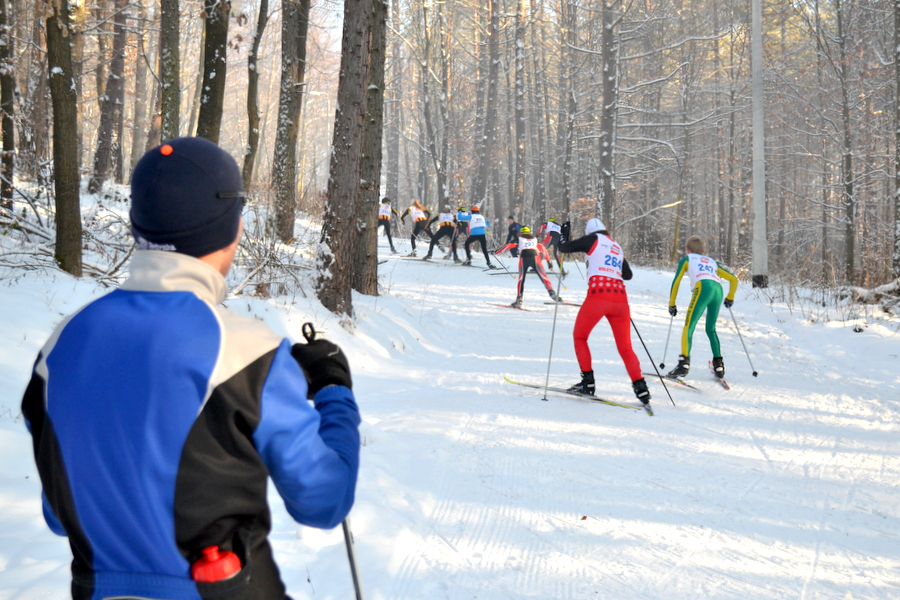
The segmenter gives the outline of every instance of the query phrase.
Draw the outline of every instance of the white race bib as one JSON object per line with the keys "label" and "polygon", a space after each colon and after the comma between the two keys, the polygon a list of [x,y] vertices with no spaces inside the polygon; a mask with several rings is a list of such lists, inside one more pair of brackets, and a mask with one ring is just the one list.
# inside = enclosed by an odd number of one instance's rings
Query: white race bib
{"label": "white race bib", "polygon": [[622,280],[622,270],[624,262],[624,256],[620,245],[609,237],[601,234],[597,234],[597,241],[593,249],[587,256],[587,277],[589,281],[591,276],[603,276],[615,279]]}

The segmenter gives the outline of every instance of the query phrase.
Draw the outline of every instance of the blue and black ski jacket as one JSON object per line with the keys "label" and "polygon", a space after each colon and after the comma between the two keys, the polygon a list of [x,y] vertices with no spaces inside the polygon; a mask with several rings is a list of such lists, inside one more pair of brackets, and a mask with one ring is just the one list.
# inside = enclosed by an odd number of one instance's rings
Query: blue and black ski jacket
{"label": "blue and black ski jacket", "polygon": [[[91,303],[63,321],[39,354],[21,406],[33,438],[34,452],[43,487],[45,519],[54,532],[68,536],[73,554],[72,599],[87,600],[121,597],[162,598],[169,600],[285,598],[285,592],[267,540],[271,520],[266,497],[267,477],[271,477],[291,516],[302,524],[327,529],[340,523],[352,507],[359,460],[359,416],[352,391],[340,385],[323,388],[309,405],[305,375],[290,354],[291,345],[258,320],[243,317],[220,306],[226,291],[224,278],[208,264],[183,254],[140,250],[134,256],[129,280],[119,289]],[[190,579],[190,567],[204,548],[212,545],[237,553],[243,567],[237,576],[221,582],[202,584]]]}

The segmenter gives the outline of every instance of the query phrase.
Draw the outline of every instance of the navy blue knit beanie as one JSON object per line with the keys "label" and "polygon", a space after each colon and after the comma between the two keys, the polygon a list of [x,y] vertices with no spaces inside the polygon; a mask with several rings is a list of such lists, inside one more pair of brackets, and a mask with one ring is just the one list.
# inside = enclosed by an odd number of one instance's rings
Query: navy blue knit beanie
{"label": "navy blue knit beanie", "polygon": [[200,257],[228,246],[236,239],[245,195],[240,170],[232,156],[204,138],[177,138],[147,152],[136,165],[132,174],[131,189],[132,204],[130,214],[133,234],[140,249],[171,251]]}

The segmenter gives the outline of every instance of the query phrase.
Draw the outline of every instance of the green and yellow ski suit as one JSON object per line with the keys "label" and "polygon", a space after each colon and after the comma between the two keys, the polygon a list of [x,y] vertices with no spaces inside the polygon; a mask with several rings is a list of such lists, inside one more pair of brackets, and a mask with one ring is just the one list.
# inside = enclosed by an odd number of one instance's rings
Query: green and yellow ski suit
{"label": "green and yellow ski suit", "polygon": [[688,274],[692,287],[692,295],[685,319],[685,324],[682,336],[682,355],[686,357],[690,356],[693,332],[705,309],[707,313],[706,332],[709,339],[714,357],[721,357],[721,349],[716,330],[716,323],[723,300],[723,290],[720,279],[728,280],[730,287],[727,299],[734,300],[738,282],[736,277],[710,257],[697,254],[688,254],[679,262],[671,288],[669,306],[675,306],[679,285],[683,275]]}

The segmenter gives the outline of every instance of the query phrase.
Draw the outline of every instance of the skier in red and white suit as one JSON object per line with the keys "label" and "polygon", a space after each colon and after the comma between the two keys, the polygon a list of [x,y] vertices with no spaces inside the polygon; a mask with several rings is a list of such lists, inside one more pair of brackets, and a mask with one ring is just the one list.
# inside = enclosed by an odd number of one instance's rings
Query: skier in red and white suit
{"label": "skier in red and white suit", "polygon": [[568,227],[564,228],[560,248],[563,253],[584,252],[587,260],[588,292],[576,318],[573,334],[575,350],[582,377],[582,381],[571,387],[571,391],[594,395],[595,383],[588,337],[597,323],[606,316],[613,333],[618,351],[624,362],[637,397],[644,404],[649,404],[650,394],[642,375],[639,361],[632,347],[630,332],[630,311],[624,281],[632,278],[632,272],[624,256],[621,246],[609,237],[608,232],[600,219],[594,218],[588,221],[585,230],[585,236],[573,241],[568,241]]}
{"label": "skier in red and white suit", "polygon": [[510,243],[496,250],[493,254],[498,254],[517,247],[519,254],[517,292],[517,298],[510,306],[521,307],[523,299],[525,276],[530,268],[536,273],[554,301],[561,301],[554,290],[543,266],[543,260],[550,262],[549,254],[545,247],[539,243],[528,227],[522,227],[516,244]]}

